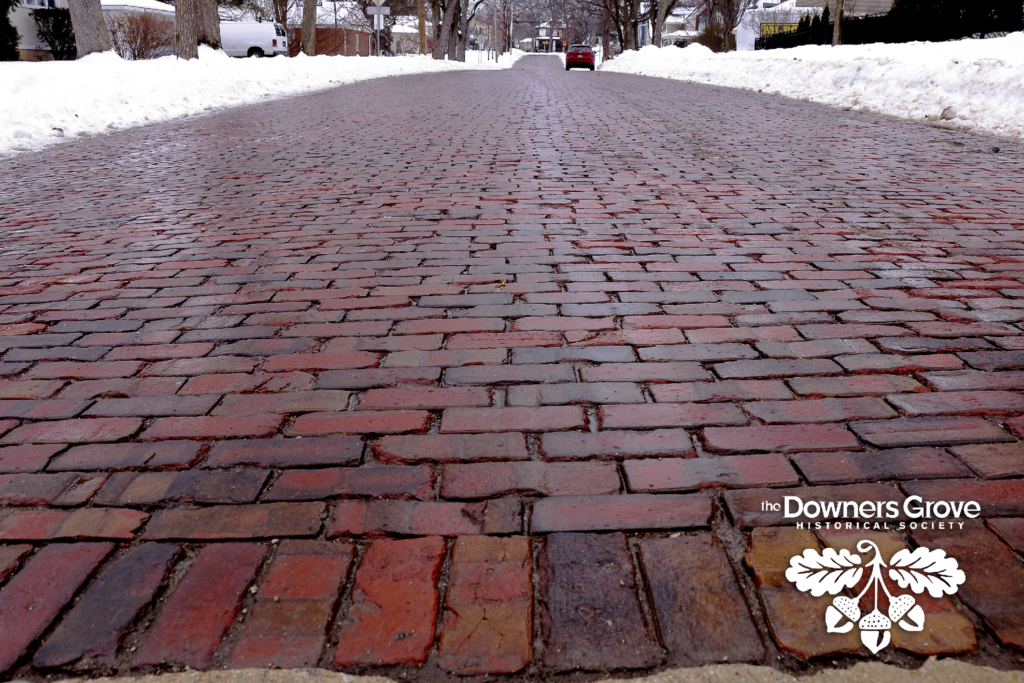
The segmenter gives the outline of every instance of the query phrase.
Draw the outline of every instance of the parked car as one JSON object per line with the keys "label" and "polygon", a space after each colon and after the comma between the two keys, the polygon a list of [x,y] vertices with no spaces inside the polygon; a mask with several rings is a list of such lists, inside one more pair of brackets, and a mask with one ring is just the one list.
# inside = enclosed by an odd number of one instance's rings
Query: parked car
{"label": "parked car", "polygon": [[566,55],[565,67],[567,71],[575,67],[586,68],[593,71],[595,67],[595,54],[592,48],[586,45],[572,45]]}
{"label": "parked car", "polygon": [[282,25],[272,22],[248,21],[222,21],[220,24],[222,45],[226,54],[233,57],[259,57],[281,55],[288,55],[288,43],[286,31]]}

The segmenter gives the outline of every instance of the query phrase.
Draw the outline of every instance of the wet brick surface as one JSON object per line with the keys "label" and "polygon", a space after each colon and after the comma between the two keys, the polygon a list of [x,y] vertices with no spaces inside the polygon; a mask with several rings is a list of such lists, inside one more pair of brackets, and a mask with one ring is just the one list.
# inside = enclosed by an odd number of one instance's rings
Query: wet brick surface
{"label": "wet brick surface", "polygon": [[920,599],[929,619],[924,631],[897,635],[884,657],[909,665],[929,655],[966,656],[1018,669],[1024,641],[1024,194],[1024,149],[1021,145],[750,93],[619,74],[563,72],[551,58],[526,57],[512,70],[385,79],[67,144],[1,162],[0,216],[0,679],[254,666],[322,667],[438,681],[483,674],[525,678],[735,661],[771,663],[794,671],[869,656],[856,635],[824,632],[827,600],[800,593],[783,576],[791,556],[809,548],[852,548],[868,532],[804,531],[762,505],[792,495],[829,501],[978,500],[983,514],[962,530],[870,531],[887,553],[920,545],[948,550],[968,577],[955,598]]}

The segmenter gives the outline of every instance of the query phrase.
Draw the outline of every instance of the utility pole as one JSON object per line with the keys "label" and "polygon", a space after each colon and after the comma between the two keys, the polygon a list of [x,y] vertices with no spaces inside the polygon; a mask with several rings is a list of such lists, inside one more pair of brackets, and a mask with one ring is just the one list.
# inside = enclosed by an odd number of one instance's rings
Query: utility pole
{"label": "utility pole", "polygon": [[419,40],[419,54],[424,55],[426,54],[426,32],[425,9],[425,0],[418,0]]}
{"label": "utility pole", "polygon": [[835,0],[835,8],[834,29],[832,45],[834,46],[842,44],[842,27],[844,3],[844,0]]}

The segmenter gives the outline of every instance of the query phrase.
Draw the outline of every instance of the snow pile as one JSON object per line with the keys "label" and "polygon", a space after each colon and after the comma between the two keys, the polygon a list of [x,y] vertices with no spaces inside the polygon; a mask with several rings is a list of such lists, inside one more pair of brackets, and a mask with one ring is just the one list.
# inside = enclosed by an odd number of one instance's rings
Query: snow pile
{"label": "snow pile", "polygon": [[790,49],[716,54],[696,43],[684,48],[651,46],[625,53],[599,67],[603,70],[647,75],[750,90],[909,119],[933,121],[948,127],[1024,139],[1024,32],[1000,38],[932,43],[880,44],[840,46],[804,46]]}
{"label": "snow pile", "polygon": [[517,48],[514,48],[509,52],[504,53],[495,61],[495,51],[466,50],[466,63],[473,65],[484,65],[490,68],[510,69],[525,53]]}
{"label": "snow pile", "polygon": [[482,62],[468,56],[466,62],[438,61],[422,56],[378,57],[300,56],[293,58],[231,59],[222,52],[200,47],[200,59],[187,61],[169,57],[146,61],[125,61],[112,52],[91,55],[74,62],[0,62],[0,155],[38,149],[77,136],[107,132],[213,111],[218,109],[324,89],[342,84],[381,77],[457,70],[509,68],[521,54],[505,55],[499,64]]}

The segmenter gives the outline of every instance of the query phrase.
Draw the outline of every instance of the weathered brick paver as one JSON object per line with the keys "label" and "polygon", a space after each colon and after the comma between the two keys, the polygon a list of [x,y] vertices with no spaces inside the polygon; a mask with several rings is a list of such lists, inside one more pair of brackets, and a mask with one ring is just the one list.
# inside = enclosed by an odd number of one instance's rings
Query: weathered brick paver
{"label": "weathered brick paver", "polygon": [[[1018,144],[750,93],[612,73],[565,73],[551,57],[527,57],[511,70],[386,79],[68,144],[0,163],[5,183],[0,199],[0,680],[143,673],[181,668],[322,667],[432,682],[489,674],[529,680],[575,671],[619,672],[729,661],[764,663],[797,671],[870,657],[856,631],[829,633],[824,618],[833,596],[801,594],[784,575],[792,555],[873,540],[888,556],[902,548],[944,549],[967,576],[956,596],[917,596],[927,618],[921,632],[895,632],[888,653],[907,665],[929,655],[966,656],[1020,669],[1024,630],[1024,149]],[[901,509],[886,529],[835,528],[833,513],[792,519],[772,507],[789,497],[826,502],[978,501],[981,513],[960,528],[920,526]]]}

